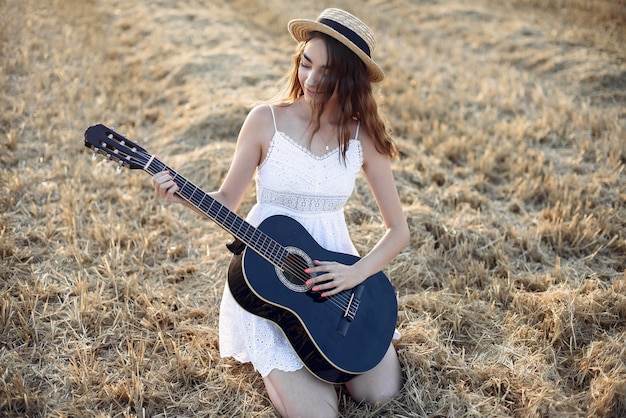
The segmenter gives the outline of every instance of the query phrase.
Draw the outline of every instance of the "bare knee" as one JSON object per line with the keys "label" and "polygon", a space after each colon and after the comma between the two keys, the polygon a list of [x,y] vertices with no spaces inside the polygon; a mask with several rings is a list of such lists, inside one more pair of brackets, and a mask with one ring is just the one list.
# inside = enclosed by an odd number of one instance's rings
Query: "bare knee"
{"label": "bare knee", "polygon": [[285,411],[285,416],[281,412],[281,417],[286,418],[298,417],[299,418],[336,418],[339,416],[338,409],[337,405],[331,405],[321,402],[323,403],[318,403],[312,408],[314,409],[304,408],[299,405],[293,405]]}
{"label": "bare knee", "polygon": [[339,416],[338,409],[338,403],[336,400],[332,401],[325,399],[314,400],[313,405],[310,400],[301,403],[297,402],[286,401],[278,396],[278,399],[274,399],[270,396],[273,405],[282,418],[336,418]]}
{"label": "bare knee", "polygon": [[370,404],[382,404],[387,402],[391,400],[400,392],[402,385],[401,379],[394,382],[390,382],[383,387],[379,387],[375,392],[371,392],[367,393],[358,401]]}
{"label": "bare knee", "polygon": [[359,403],[376,404],[383,404],[393,399],[400,391],[402,387],[402,383],[401,379],[393,381],[387,381],[385,385],[379,385],[367,387],[357,386],[353,385],[349,389],[351,395],[354,400]]}
{"label": "bare knee", "polygon": [[269,397],[274,407],[282,417],[321,418],[333,418],[338,417],[338,401],[334,387],[318,379],[305,369],[301,369],[295,372],[285,372],[274,370],[264,380]]}
{"label": "bare knee", "polygon": [[394,347],[390,345],[389,349],[381,362],[373,369],[366,373],[355,378],[346,385],[351,395],[355,401],[373,404],[388,402],[398,394],[402,387],[402,374],[400,364],[395,351]]}

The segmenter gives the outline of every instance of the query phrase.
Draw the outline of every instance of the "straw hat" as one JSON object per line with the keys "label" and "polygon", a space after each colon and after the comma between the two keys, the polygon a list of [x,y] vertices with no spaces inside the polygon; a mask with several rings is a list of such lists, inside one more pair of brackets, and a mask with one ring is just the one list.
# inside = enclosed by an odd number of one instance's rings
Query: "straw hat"
{"label": "straw hat", "polygon": [[383,80],[384,74],[381,68],[372,60],[372,53],[376,43],[376,40],[371,29],[360,20],[351,14],[340,9],[330,8],[323,11],[316,21],[304,19],[297,19],[291,20],[288,24],[288,29],[293,38],[297,41],[305,41],[310,31],[317,31],[326,34],[336,39],[342,43],[357,55],[366,65],[371,82],[379,82]]}

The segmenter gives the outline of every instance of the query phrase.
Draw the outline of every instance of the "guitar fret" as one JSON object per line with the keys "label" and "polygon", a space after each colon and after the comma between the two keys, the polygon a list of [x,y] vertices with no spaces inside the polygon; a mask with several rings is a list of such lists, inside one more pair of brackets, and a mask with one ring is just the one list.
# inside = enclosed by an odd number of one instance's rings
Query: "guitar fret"
{"label": "guitar fret", "polygon": [[200,201],[196,206],[199,208],[201,208],[201,206],[204,201],[204,200],[208,195],[205,193],[203,193],[202,199]]}
{"label": "guitar fret", "polygon": [[248,229],[246,225],[241,218],[236,217],[234,221],[237,225],[237,229],[232,228],[237,232],[237,235],[245,237],[247,229]]}
{"label": "guitar fret", "polygon": [[232,215],[232,212],[228,211],[226,214],[225,218],[225,222],[229,222],[229,226],[230,225],[232,230],[239,235],[238,232],[239,231],[235,229],[235,222],[238,218],[230,215]]}
{"label": "guitar fret", "polygon": [[226,208],[222,205],[218,209],[216,216],[217,220],[218,218],[222,224],[228,226],[228,229],[231,229],[231,225],[227,223],[228,219],[228,213],[231,212],[227,210],[225,214],[222,214]]}
{"label": "guitar fret", "polygon": [[252,226],[248,224],[247,226],[246,224],[246,230],[244,234],[243,234],[245,238],[249,241],[253,241],[251,240],[253,239],[255,234],[253,233],[255,232],[253,227]]}
{"label": "guitar fret", "polygon": [[216,200],[212,199],[211,200],[208,204],[208,206],[204,212],[208,214],[212,219],[217,219],[215,215],[215,210],[214,212],[213,207],[216,203],[218,205],[218,209],[221,206]]}
{"label": "guitar fret", "polygon": [[192,201],[193,192],[195,191],[195,187],[191,184],[191,185],[186,183],[182,188],[182,192],[189,201]]}
{"label": "guitar fret", "polygon": [[276,262],[280,262],[281,264],[285,257],[284,256],[284,248],[279,244],[275,242],[274,243],[274,250],[275,258]]}
{"label": "guitar fret", "polygon": [[[257,236],[255,242],[258,248],[262,249],[264,250],[266,246],[265,241],[267,241],[268,237],[266,235],[262,235],[259,237]],[[259,235],[260,234],[256,234],[254,235]],[[262,239],[262,243],[261,241]]]}
{"label": "guitar fret", "polygon": [[209,211],[215,200],[211,199],[211,198],[206,202],[203,200],[208,197],[209,197],[206,193],[202,200],[198,206],[199,209],[205,213],[209,213]]}
{"label": "guitar fret", "polygon": [[243,226],[246,226],[241,222],[240,218],[235,217],[233,220],[232,225],[233,225],[232,228],[238,236],[243,236],[246,234],[242,234],[241,230]]}
{"label": "guitar fret", "polygon": [[256,248],[257,248],[264,253],[266,253],[271,260],[270,254],[267,254],[267,251],[265,251],[265,242],[270,238],[266,235],[260,233],[257,231],[253,233],[254,240]]}
{"label": "guitar fret", "polygon": [[274,261],[278,261],[279,259],[279,257],[277,257],[277,243],[273,240],[271,240],[268,247],[269,253],[272,257],[273,262]]}
{"label": "guitar fret", "polygon": [[179,185],[181,193],[185,197],[189,200],[190,196],[189,187],[190,187],[188,181],[184,178],[181,179],[186,183]]}
{"label": "guitar fret", "polygon": [[[195,186],[194,185],[195,189],[192,195],[191,196],[192,203],[196,206],[198,206],[198,202],[200,198],[203,198],[206,194],[197,187]],[[198,192],[200,195],[200,197],[195,197]]]}

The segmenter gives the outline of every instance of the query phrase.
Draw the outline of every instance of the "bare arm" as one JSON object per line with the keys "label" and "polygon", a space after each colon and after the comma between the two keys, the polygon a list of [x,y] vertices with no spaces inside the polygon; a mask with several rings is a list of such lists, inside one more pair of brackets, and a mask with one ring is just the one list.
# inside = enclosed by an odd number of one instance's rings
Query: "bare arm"
{"label": "bare arm", "polygon": [[[236,211],[254,174],[256,167],[260,164],[266,153],[273,131],[273,127],[267,106],[261,106],[255,108],[249,113],[240,131],[231,165],[227,174],[219,190],[209,193],[209,195],[231,210]],[[176,194],[179,189],[169,172],[165,171],[154,175],[152,181],[156,194],[165,201],[171,203],[180,203],[194,209],[190,204]]]}
{"label": "bare arm", "polygon": [[363,140],[364,157],[363,169],[382,216],[386,229],[385,233],[373,248],[354,265],[348,266],[333,262],[316,262],[317,266],[306,271],[312,273],[324,273],[306,283],[311,284],[332,280],[330,283],[314,286],[313,291],[324,291],[323,296],[331,296],[342,291],[355,287],[370,276],[384,269],[391,260],[402,250],[409,240],[409,231],[408,226],[397,191],[389,157],[378,153],[371,141]]}

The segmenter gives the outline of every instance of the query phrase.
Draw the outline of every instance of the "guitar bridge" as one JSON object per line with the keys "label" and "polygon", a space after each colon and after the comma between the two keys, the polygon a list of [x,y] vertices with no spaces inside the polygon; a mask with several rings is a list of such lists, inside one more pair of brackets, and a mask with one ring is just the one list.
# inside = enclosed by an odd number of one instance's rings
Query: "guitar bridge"
{"label": "guitar bridge", "polygon": [[351,322],[355,319],[359,308],[361,295],[363,294],[364,289],[364,285],[362,284],[352,290],[350,297],[344,309],[340,320],[336,330],[341,336],[346,336]]}
{"label": "guitar bridge", "polygon": [[353,320],[356,314],[356,312],[360,303],[360,299],[355,299],[355,295],[356,294],[352,293],[345,309],[343,317],[348,319],[349,321]]}

